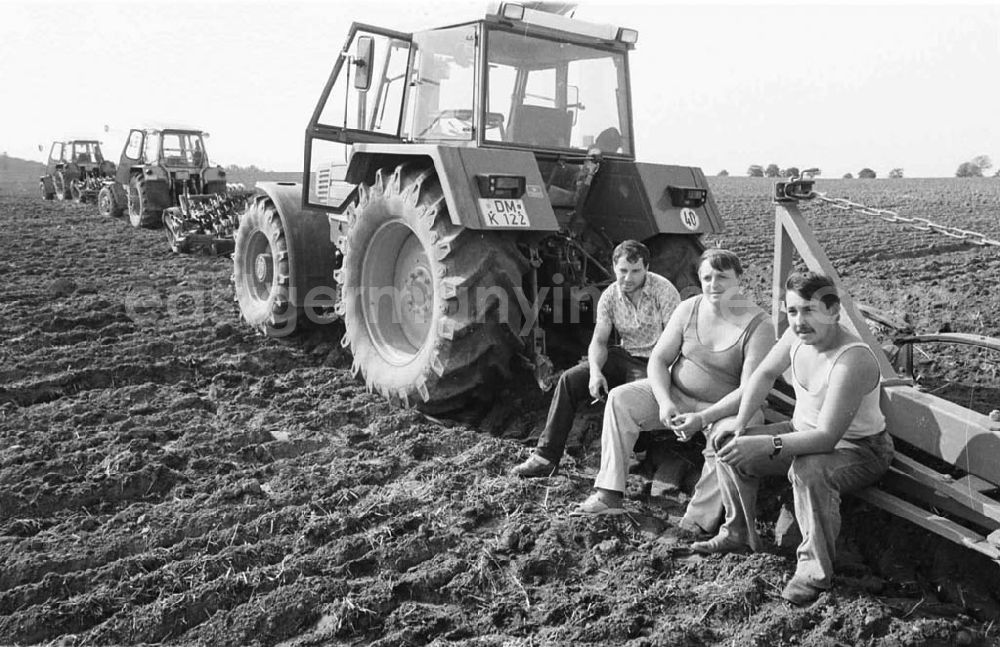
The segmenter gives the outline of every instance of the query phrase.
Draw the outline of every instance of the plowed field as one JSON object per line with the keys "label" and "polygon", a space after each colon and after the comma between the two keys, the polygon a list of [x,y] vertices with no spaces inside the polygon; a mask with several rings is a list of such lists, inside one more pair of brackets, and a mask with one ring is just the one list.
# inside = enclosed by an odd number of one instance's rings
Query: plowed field
{"label": "plowed field", "polygon": [[[505,471],[525,455],[544,420],[547,398],[528,389],[502,391],[495,409],[464,420],[433,420],[414,411],[392,409],[352,377],[336,326],[282,341],[261,338],[242,326],[232,297],[230,260],[199,255],[172,256],[160,232],[131,229],[126,220],[101,219],[92,205],[42,201],[29,192],[0,184],[0,226],[5,233],[0,275],[0,644],[103,645],[571,645],[990,645],[1000,643],[1000,566],[854,500],[845,501],[837,586],[809,608],[789,608],[777,595],[794,566],[794,549],[776,546],[756,555],[701,558],[686,553],[672,536],[668,518],[681,513],[684,499],[651,498],[640,474],[630,481],[629,516],[613,520],[571,518],[567,513],[588,493],[599,459],[599,411],[582,412],[560,476],[533,482],[509,478]],[[909,230],[868,217],[810,204],[805,212],[858,300],[910,317],[917,331],[951,330],[1000,336],[1000,247],[974,248],[937,234]],[[1000,179],[836,181],[819,184],[820,191],[1000,238]],[[748,259],[750,287],[765,308],[769,303],[773,211],[768,180],[712,179],[729,230],[713,240]],[[946,351],[920,356],[928,385],[984,412],[1000,405],[995,356]],[[770,538],[779,504],[771,497],[763,534]]]}

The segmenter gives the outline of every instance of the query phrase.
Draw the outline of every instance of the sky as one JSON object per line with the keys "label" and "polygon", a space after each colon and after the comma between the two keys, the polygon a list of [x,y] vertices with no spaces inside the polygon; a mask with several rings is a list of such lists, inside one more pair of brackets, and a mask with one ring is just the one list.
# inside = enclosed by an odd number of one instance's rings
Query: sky
{"label": "sky", "polygon": [[[577,4],[576,19],[636,28],[640,39],[630,55],[637,160],[700,167],[711,176],[723,169],[742,176],[751,164],[821,168],[824,176],[835,177],[870,166],[883,178],[892,168],[902,168],[906,177],[948,177],[963,162],[987,154],[1000,166],[1000,1],[953,5],[891,2],[874,6],[863,3],[614,3],[589,0]],[[207,145],[213,162],[298,172],[302,164],[303,132],[353,20],[411,33],[484,16],[488,2],[366,0],[239,2],[232,0],[65,2],[61,0],[0,1],[0,150],[13,156],[43,161],[53,139],[98,138],[110,158],[117,160],[129,127],[151,121],[194,125],[211,133]]]}

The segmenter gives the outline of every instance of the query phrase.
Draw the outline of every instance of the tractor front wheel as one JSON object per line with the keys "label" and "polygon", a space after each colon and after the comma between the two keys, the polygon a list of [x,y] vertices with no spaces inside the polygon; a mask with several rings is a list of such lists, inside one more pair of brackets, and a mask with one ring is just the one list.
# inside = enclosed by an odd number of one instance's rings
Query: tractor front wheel
{"label": "tractor front wheel", "polygon": [[281,218],[273,202],[269,199],[256,199],[242,215],[236,235],[233,256],[234,271],[232,276],[236,300],[243,317],[248,324],[268,336],[286,336],[295,330],[298,312],[291,302],[289,288],[291,281],[287,238]]}
{"label": "tractor front wheel", "polygon": [[341,282],[345,340],[353,355],[355,372],[363,375],[368,388],[404,405],[414,404],[427,411],[443,411],[460,407],[472,399],[487,399],[497,392],[497,378],[508,376],[511,355],[522,346],[519,338],[521,317],[517,295],[527,263],[508,233],[473,231],[452,223],[435,170],[408,164],[378,171],[373,184],[360,186],[358,203],[348,208],[348,233],[341,241],[344,261],[337,279]]}
{"label": "tractor front wheel", "polygon": [[99,215],[107,217],[119,217],[123,215],[124,209],[117,201],[114,193],[110,186],[103,186],[99,192],[97,200]]}
{"label": "tractor front wheel", "polygon": [[55,197],[59,200],[67,200],[72,198],[70,183],[67,179],[63,171],[57,171],[53,178],[53,182],[55,187]]}
{"label": "tractor front wheel", "polygon": [[161,223],[161,212],[152,208],[147,187],[145,182],[140,176],[134,176],[131,180],[129,186],[129,192],[128,207],[130,222],[134,228],[157,228]]}
{"label": "tractor front wheel", "polygon": [[70,190],[73,201],[79,204],[84,202],[82,183],[82,181],[78,180],[73,180],[70,184]]}

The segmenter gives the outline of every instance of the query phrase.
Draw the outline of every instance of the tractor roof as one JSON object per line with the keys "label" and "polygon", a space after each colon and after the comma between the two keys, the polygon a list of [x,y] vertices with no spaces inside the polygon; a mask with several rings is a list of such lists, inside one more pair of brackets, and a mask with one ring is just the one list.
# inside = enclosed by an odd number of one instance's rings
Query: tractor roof
{"label": "tractor roof", "polygon": [[134,128],[150,132],[155,132],[172,131],[196,133],[205,136],[209,133],[198,127],[184,124],[165,122],[147,122]]}
{"label": "tractor roof", "polygon": [[562,32],[584,38],[620,44],[632,49],[637,39],[637,30],[612,25],[592,23],[566,16],[576,5],[569,3],[547,2],[492,2],[489,6],[489,12],[486,17],[486,21],[507,23],[513,25],[524,26],[526,30],[532,28]]}

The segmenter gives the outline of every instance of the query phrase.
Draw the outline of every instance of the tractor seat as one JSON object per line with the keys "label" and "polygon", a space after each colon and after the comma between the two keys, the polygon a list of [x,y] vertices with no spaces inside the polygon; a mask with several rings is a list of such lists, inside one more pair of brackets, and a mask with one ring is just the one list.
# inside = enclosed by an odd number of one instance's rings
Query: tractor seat
{"label": "tractor seat", "polygon": [[528,105],[523,105],[516,108],[513,112],[509,129],[509,141],[531,145],[551,147],[568,147],[572,122],[572,116],[568,111],[556,108]]}

